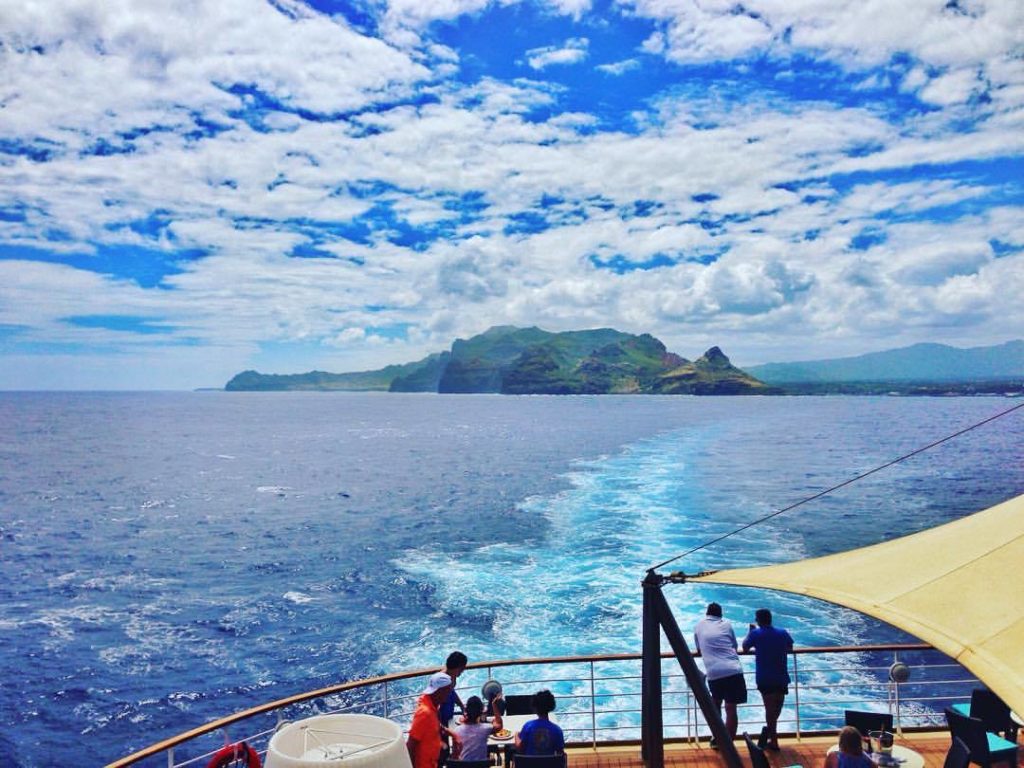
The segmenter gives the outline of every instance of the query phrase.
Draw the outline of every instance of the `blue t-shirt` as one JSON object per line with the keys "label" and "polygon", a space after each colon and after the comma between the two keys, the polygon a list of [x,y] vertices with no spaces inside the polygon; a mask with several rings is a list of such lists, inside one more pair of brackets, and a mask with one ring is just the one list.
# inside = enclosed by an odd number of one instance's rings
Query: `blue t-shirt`
{"label": "blue t-shirt", "polygon": [[522,728],[520,732],[521,746],[519,750],[522,755],[549,755],[564,752],[564,737],[561,728],[548,720],[538,719],[529,720]]}
{"label": "blue t-shirt", "polygon": [[439,718],[442,725],[446,725],[452,720],[457,702],[457,695],[453,686],[447,698],[438,708]]}
{"label": "blue t-shirt", "polygon": [[874,768],[874,764],[872,760],[864,754],[856,755],[848,755],[840,751],[838,754],[838,760],[837,762],[838,768]]}
{"label": "blue t-shirt", "polygon": [[758,627],[750,631],[742,644],[744,651],[754,648],[755,654],[756,683],[758,687],[769,687],[788,686],[790,679],[787,666],[787,656],[793,646],[793,640],[787,631],[771,626],[766,627]]}

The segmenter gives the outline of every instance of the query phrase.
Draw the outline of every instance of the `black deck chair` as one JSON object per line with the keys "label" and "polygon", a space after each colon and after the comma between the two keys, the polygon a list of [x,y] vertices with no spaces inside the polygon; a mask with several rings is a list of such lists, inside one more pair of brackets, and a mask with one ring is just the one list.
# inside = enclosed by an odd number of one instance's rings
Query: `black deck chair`
{"label": "black deck chair", "polygon": [[892,732],[894,720],[892,714],[879,712],[856,710],[844,710],[844,725],[853,726],[859,731],[865,744],[865,751],[870,752],[870,731],[883,731]]}
{"label": "black deck chair", "polygon": [[1018,733],[1018,725],[1012,720],[1010,707],[995,693],[987,689],[977,688],[972,691],[969,713],[971,717],[981,719],[987,730],[1002,735],[1006,740],[1016,742]]}
{"label": "black deck chair", "polygon": [[504,714],[509,716],[516,715],[526,715],[533,714],[532,699],[532,695],[506,695],[502,698],[505,704],[505,710]]}
{"label": "black deck chair", "polygon": [[943,768],[967,768],[970,764],[970,753],[968,747],[961,739],[954,736],[950,747],[945,758]]}
{"label": "black deck chair", "polygon": [[747,732],[743,732],[743,737],[746,743],[749,752],[752,768],[772,768],[769,761],[761,748],[756,745]]}
{"label": "black deck chair", "polygon": [[950,708],[945,708],[945,715],[953,739],[961,739],[968,749],[970,762],[989,768],[996,763],[1007,762],[1011,766],[1017,766],[1017,745],[987,731],[984,724],[980,719],[966,716]]}
{"label": "black deck chair", "polygon": [[855,710],[844,710],[844,725],[856,727],[863,737],[868,738],[870,731],[885,731],[892,732],[894,720],[893,715],[889,713]]}

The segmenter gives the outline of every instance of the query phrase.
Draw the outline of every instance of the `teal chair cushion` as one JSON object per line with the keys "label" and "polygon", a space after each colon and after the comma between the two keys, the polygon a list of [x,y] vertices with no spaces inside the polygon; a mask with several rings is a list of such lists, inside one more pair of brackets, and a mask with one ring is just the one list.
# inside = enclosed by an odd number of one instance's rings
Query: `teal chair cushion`
{"label": "teal chair cushion", "polygon": [[1016,743],[1007,740],[991,732],[986,732],[988,742],[988,746],[990,753],[1002,752],[1009,750],[1016,751],[1017,747]]}
{"label": "teal chair cushion", "polygon": [[953,704],[951,708],[955,711],[965,716],[970,716],[970,702],[962,702],[960,703]]}

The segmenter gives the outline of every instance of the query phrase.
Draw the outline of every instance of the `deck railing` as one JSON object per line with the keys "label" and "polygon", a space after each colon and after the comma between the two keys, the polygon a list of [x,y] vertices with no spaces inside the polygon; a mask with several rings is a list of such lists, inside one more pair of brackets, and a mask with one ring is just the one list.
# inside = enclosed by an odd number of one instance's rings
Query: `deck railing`
{"label": "deck railing", "polygon": [[[791,684],[779,730],[794,735],[833,730],[842,725],[844,709],[866,709],[893,713],[897,728],[926,728],[941,725],[943,707],[969,698],[978,681],[962,667],[925,644],[888,644],[884,645],[798,648],[790,657]],[[506,694],[531,693],[541,688],[551,688],[559,704],[553,716],[565,732],[567,742],[579,745],[634,742],[640,739],[641,657],[637,653],[490,661],[471,664],[460,678],[457,687],[463,699],[478,693],[486,679],[499,679]],[[317,714],[356,712],[386,717],[407,726],[426,677],[437,670],[428,668],[347,682],[274,701],[210,722],[109,764],[108,768],[140,764],[179,767],[202,765],[226,742],[244,740],[263,753],[271,736],[283,723]],[[709,732],[672,654],[661,656],[665,740],[697,740]],[[758,731],[763,720],[763,709],[753,681],[753,658],[742,654],[750,694],[748,703],[739,707],[741,730]],[[911,668],[908,682],[890,681],[887,670],[898,660]]]}

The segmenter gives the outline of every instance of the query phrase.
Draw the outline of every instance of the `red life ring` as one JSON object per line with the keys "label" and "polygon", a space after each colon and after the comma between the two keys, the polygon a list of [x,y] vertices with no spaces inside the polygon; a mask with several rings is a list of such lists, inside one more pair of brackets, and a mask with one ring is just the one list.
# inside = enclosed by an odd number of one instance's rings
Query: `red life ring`
{"label": "red life ring", "polygon": [[239,742],[224,747],[214,754],[206,768],[261,768],[261,762],[257,751],[244,742]]}

